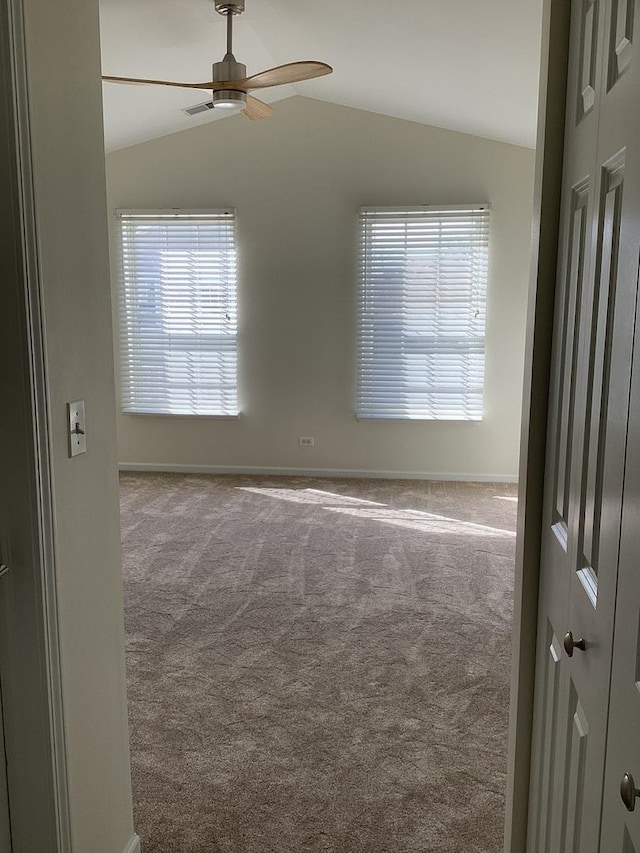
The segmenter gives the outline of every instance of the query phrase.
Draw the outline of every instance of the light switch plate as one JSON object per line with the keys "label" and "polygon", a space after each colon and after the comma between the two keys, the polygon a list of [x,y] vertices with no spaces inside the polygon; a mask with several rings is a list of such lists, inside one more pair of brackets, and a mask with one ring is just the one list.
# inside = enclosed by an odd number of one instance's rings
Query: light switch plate
{"label": "light switch plate", "polygon": [[86,452],[86,435],[85,402],[82,400],[67,404],[68,413],[69,451],[69,456],[72,457],[82,454]]}

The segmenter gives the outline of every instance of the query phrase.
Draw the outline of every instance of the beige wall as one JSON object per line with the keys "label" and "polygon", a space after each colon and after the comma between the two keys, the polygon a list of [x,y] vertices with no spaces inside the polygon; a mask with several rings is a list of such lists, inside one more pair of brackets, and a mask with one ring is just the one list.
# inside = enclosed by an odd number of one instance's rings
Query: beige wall
{"label": "beige wall", "polygon": [[[534,154],[531,150],[295,96],[278,104],[275,117],[255,124],[238,115],[109,154],[106,162],[110,215],[117,208],[199,208],[233,206],[238,210],[240,390],[242,416],[238,421],[121,415],[118,424],[120,462],[136,465],[206,468],[220,466],[423,473],[441,476],[515,478],[517,468],[532,205]],[[482,423],[359,422],[355,419],[357,210],[362,205],[461,204],[491,202],[492,224],[487,323],[485,417]],[[315,448],[298,448],[298,435],[315,436]],[[115,248],[115,218],[111,216]]]}
{"label": "beige wall", "polygon": [[[122,853],[133,834],[126,707],[123,618],[119,542],[117,464],[115,440],[114,391],[103,146],[97,0],[61,0],[53,4],[38,0],[24,0],[35,201],[43,297],[55,520],[55,542],[65,726],[67,742],[72,843],[73,853]],[[86,401],[88,453],[74,459],[67,458],[66,403],[82,398]]]}

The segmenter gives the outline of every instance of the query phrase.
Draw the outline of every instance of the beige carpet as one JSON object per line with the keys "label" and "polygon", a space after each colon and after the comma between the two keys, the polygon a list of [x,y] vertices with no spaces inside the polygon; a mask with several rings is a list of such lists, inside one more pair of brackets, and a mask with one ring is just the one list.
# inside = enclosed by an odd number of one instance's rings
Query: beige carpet
{"label": "beige carpet", "polygon": [[131,738],[136,827],[146,853],[411,853],[499,853],[502,846],[516,494],[513,486],[419,482],[123,474],[122,515]]}

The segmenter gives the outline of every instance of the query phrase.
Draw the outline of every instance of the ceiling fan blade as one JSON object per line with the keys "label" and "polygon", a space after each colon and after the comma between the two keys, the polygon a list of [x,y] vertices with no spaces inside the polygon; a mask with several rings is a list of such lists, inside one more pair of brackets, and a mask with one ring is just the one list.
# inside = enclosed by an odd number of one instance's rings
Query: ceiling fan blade
{"label": "ceiling fan blade", "polygon": [[243,112],[250,120],[258,120],[270,117],[274,113],[274,109],[268,104],[250,95],[247,95],[247,101]]}
{"label": "ceiling fan blade", "polygon": [[317,61],[302,61],[283,65],[261,72],[242,81],[242,89],[247,90],[263,88],[304,81],[332,73],[333,69],[330,65]]}
{"label": "ceiling fan blade", "polygon": [[204,89],[212,91],[217,89],[224,88],[224,84],[210,82],[200,83],[188,83],[148,79],[121,77],[107,76],[103,75],[102,80],[108,82],[120,83],[136,85],[137,84],[145,84],[169,86],[174,87],[198,89]]}

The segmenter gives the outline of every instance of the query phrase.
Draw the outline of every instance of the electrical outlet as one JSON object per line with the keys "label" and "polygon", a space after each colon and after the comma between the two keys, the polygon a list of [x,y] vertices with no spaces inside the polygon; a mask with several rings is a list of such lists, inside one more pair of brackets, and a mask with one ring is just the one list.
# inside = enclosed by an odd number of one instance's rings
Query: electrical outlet
{"label": "electrical outlet", "polygon": [[315,438],[308,436],[300,436],[298,442],[300,447],[313,447],[315,444]]}

